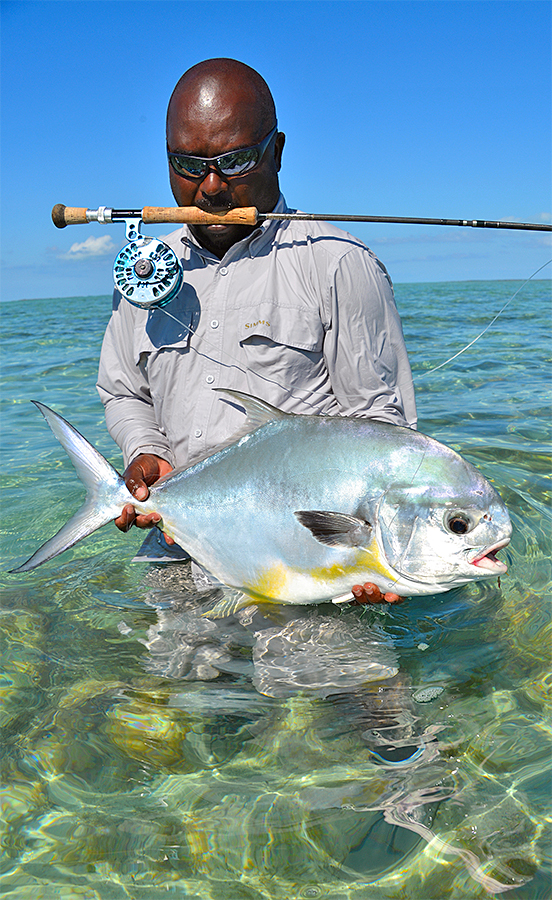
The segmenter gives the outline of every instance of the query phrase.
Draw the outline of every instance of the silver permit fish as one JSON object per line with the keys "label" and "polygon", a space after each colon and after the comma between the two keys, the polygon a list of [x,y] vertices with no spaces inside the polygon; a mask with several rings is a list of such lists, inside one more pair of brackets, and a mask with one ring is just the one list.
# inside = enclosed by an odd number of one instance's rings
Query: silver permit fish
{"label": "silver permit fish", "polygon": [[223,398],[246,409],[247,423],[228,445],[190,467],[173,472],[153,485],[147,500],[141,503],[131,496],[121,476],[68,422],[44,405],[36,403],[67,452],[88,492],[83,507],[16,572],[26,572],[53,558],[120,514],[122,507],[130,501],[140,513],[158,512],[162,517],[161,527],[209,572],[234,591],[211,612],[223,616],[256,602],[303,604],[321,603],[350,594],[352,584],[368,582],[403,596],[433,594],[475,580],[498,576],[507,570],[495,553],[510,542],[511,524],[507,509],[493,487],[476,469],[448,447],[414,430],[362,418],[290,415],[248,395],[233,391],[221,391]]}

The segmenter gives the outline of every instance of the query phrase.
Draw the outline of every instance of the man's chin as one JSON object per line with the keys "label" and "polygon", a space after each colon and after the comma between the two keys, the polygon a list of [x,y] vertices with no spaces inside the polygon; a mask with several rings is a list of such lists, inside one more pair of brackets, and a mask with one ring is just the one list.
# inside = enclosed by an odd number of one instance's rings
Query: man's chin
{"label": "man's chin", "polygon": [[237,225],[213,224],[215,225],[199,225],[191,226],[190,229],[198,241],[204,248],[209,250],[217,255],[222,256],[236,243],[241,240],[252,232],[253,226]]}

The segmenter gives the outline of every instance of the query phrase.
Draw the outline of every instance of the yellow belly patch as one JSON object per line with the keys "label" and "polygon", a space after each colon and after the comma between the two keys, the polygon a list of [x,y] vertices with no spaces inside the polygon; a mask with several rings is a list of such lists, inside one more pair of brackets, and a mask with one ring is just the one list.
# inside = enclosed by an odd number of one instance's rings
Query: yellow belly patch
{"label": "yellow belly patch", "polygon": [[345,564],[335,563],[330,566],[316,568],[309,571],[310,576],[315,580],[324,581],[331,581],[345,576],[358,577],[361,572],[365,575],[367,570],[375,575],[379,575],[386,579],[395,580],[395,577],[382,558],[380,550],[375,535],[367,548],[359,548],[354,553],[354,557]]}
{"label": "yellow belly patch", "polygon": [[390,570],[382,558],[375,536],[367,548],[359,548],[348,553],[348,561],[343,563],[334,563],[328,566],[321,566],[310,569],[298,569],[288,568],[284,563],[278,563],[265,570],[255,582],[245,585],[243,589],[251,596],[262,601],[270,599],[280,603],[282,598],[293,595],[297,586],[296,579],[309,579],[330,585],[345,578],[350,578],[351,586],[360,578],[367,578],[369,574],[378,575],[387,580],[396,581],[396,576]]}
{"label": "yellow belly patch", "polygon": [[264,571],[255,583],[245,585],[244,589],[252,596],[266,601],[267,598],[277,600],[281,597],[286,595],[286,586],[289,579],[290,571],[283,563],[279,563]]}

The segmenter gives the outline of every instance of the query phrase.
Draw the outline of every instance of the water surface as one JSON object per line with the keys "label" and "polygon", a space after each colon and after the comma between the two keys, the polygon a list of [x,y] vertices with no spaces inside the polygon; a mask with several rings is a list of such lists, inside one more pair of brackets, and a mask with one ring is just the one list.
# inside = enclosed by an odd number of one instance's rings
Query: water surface
{"label": "water surface", "polygon": [[[472,898],[507,895],[524,900],[550,897],[550,524],[550,281],[529,282],[481,340],[447,367],[429,372],[474,338],[519,286],[515,281],[398,285],[396,291],[416,381],[421,430],[457,449],[493,482],[510,508],[514,529],[505,578],[413,600],[392,609],[287,608],[268,616],[255,612],[216,622],[198,616],[204,602],[183,571],[131,563],[142,535],[121,535],[111,526],[33,573],[10,576],[6,570],[29,556],[81,504],[82,489],[67,458],[28,399],[38,399],[62,413],[119,468],[121,455],[107,434],[94,386],[99,350],[111,303],[104,297],[23,301],[3,305],[2,472],[2,607],[0,615],[3,660],[2,749],[2,881],[7,898],[153,898],[169,896],[217,900],[311,898],[378,900],[385,898]],[[373,662],[391,673],[383,682],[369,679]],[[407,763],[391,759],[388,746],[401,747]]]}

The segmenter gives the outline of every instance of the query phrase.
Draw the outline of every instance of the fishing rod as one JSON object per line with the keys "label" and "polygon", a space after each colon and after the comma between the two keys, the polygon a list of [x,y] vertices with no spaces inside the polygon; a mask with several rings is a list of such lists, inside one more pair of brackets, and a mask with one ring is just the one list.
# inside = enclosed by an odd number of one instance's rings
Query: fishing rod
{"label": "fishing rod", "polygon": [[62,204],[56,204],[52,211],[52,219],[57,228],[62,228],[72,224],[86,224],[92,222],[98,222],[103,224],[122,221],[129,219],[139,219],[145,224],[238,224],[254,226],[268,220],[317,221],[332,221],[378,223],[411,224],[494,228],[551,232],[552,224],[524,223],[505,221],[409,217],[393,217],[293,212],[276,212],[260,213],[255,207],[235,208],[219,214],[211,214],[194,207],[144,207],[140,210],[120,210],[104,207],[93,209],[67,207]]}
{"label": "fishing rod", "polygon": [[[255,208],[236,208],[217,215],[207,213],[195,207],[145,207],[141,209],[115,209],[104,207],[93,209],[68,207],[57,203],[52,210],[52,219],[57,228],[63,228],[68,225],[95,222],[103,224],[124,222],[128,243],[117,255],[112,269],[115,287],[127,301],[133,305],[147,310],[158,308],[193,335],[193,329],[174,316],[164,307],[176,296],[182,285],[183,273],[180,261],[170,246],[158,239],[140,234],[140,224],[232,224],[255,225],[267,219],[305,221],[337,221],[487,227],[552,232],[552,225],[547,224],[476,220],[467,220],[298,213],[261,213]],[[526,280],[479,335],[445,362],[423,373],[421,377],[446,365],[474,344],[491,326],[528,281],[552,261],[550,259]]]}
{"label": "fishing rod", "polygon": [[159,239],[142,235],[140,231],[141,224],[187,224],[196,225],[225,224],[254,226],[267,220],[367,222],[504,228],[517,230],[552,231],[552,225],[545,224],[474,220],[389,217],[291,212],[277,212],[261,213],[254,207],[234,208],[215,215],[194,207],[144,207],[140,209],[116,209],[105,207],[94,209],[68,207],[57,203],[52,210],[52,221],[59,229],[70,225],[97,222],[103,224],[124,222],[128,244],[121,250],[115,260],[113,274],[116,289],[133,305],[147,309],[165,306],[176,296],[182,285],[183,275],[180,261],[170,246]]}

